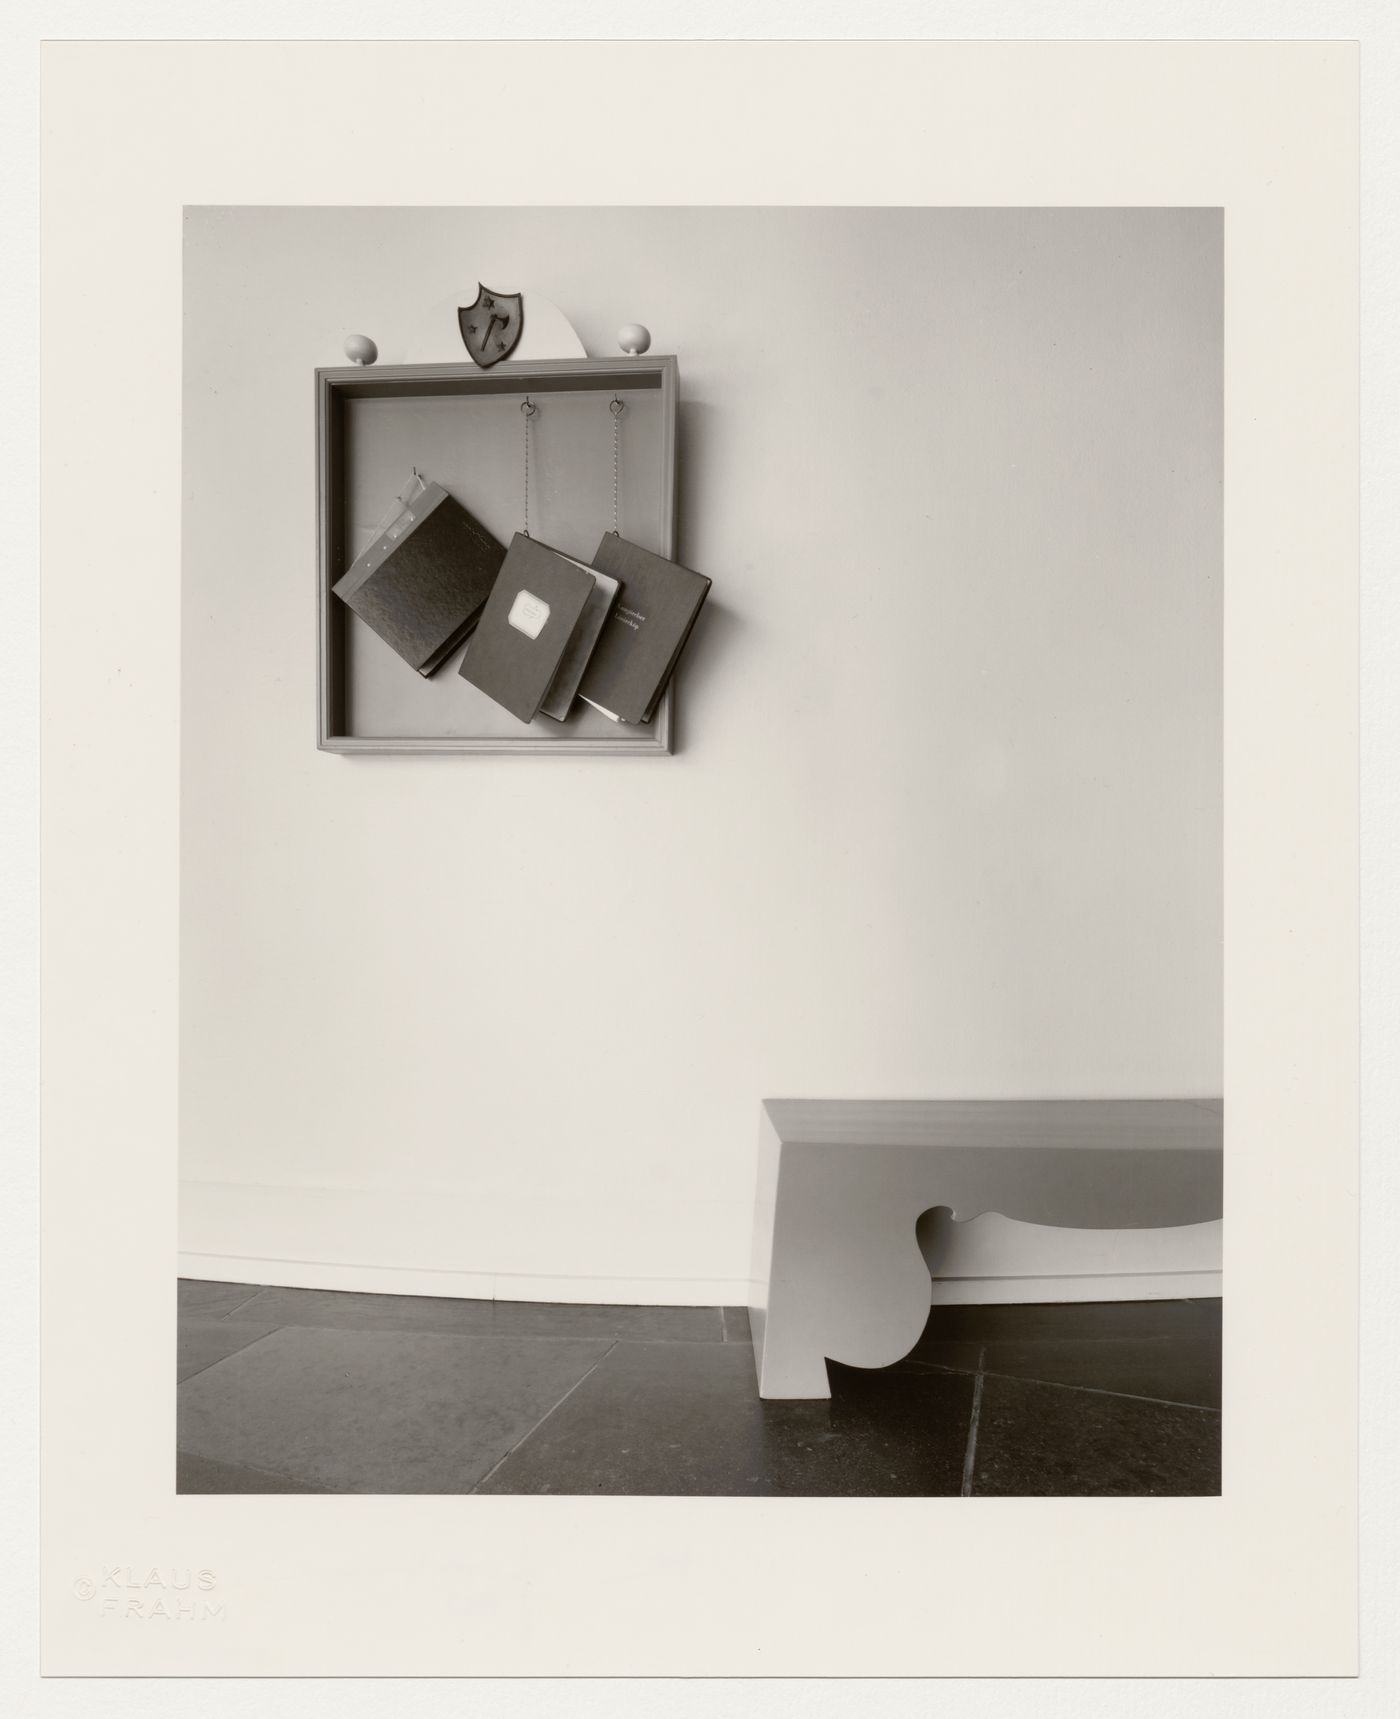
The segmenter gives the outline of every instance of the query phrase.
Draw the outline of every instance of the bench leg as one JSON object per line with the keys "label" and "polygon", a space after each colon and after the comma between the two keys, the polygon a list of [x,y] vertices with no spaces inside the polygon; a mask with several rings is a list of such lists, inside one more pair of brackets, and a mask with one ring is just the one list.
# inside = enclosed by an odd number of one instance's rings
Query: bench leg
{"label": "bench leg", "polygon": [[750,1319],[760,1397],[764,1399],[829,1399],[831,1392],[825,1356],[820,1343],[814,1343],[801,1332],[792,1330],[780,1316],[775,1326],[770,1323],[764,1310],[750,1307]]}
{"label": "bench leg", "polygon": [[851,1172],[847,1166],[828,1165],[784,1182],[765,1303],[750,1309],[760,1396],[764,1398],[825,1398],[831,1396],[826,1360],[874,1369],[901,1359],[915,1345],[927,1321],[931,1299],[930,1276],[916,1236],[917,1219],[931,1202],[922,1190],[897,1189],[875,1198],[869,1186],[841,1186]]}

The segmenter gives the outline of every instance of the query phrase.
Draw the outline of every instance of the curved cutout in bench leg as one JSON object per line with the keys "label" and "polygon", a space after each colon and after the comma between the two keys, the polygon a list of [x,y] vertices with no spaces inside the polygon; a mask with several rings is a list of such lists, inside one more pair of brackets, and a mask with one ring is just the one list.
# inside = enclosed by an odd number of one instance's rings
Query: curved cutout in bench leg
{"label": "curved cutout in bench leg", "polygon": [[945,1204],[930,1207],[921,1213],[916,1221],[915,1230],[916,1241],[932,1280],[941,1274],[952,1244],[952,1230],[962,1221],[957,1219],[951,1207]]}

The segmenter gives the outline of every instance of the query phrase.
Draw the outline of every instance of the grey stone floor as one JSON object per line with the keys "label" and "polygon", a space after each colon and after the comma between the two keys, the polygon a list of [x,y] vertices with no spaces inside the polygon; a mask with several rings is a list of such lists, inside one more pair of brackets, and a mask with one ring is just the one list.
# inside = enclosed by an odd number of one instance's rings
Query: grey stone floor
{"label": "grey stone floor", "polygon": [[876,1372],[831,1365],[831,1400],[763,1403],[757,1395],[746,1309],[552,1305],[355,1294],[184,1280],[180,1281],[177,1490],[183,1493],[568,1494],[835,1496],[1210,1495],[1220,1491],[1220,1305],[1219,1300],[934,1308],[920,1343],[902,1363]]}

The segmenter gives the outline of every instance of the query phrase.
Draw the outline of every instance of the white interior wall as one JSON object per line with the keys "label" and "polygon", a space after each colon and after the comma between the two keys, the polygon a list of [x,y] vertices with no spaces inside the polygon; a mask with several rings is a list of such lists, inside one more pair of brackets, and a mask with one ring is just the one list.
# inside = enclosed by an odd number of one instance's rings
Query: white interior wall
{"label": "white interior wall", "polygon": [[[1221,220],[1217,211],[191,209],[186,218],[181,1062],[182,1270],[248,1280],[583,1300],[744,1301],[758,1104],[763,1096],[1207,1096],[1221,1092]],[[340,757],[315,751],[313,366],[339,362],[346,333],[368,332],[395,361],[424,305],[480,280],[553,298],[594,354],[612,353],[617,325],[640,318],[681,365],[680,556],[716,581],[679,675],[679,751],[671,758]],[[1201,1287],[1219,1264],[1217,1226],[1146,1236],[1048,1236],[986,1218],[943,1257],[949,1277],[1016,1278],[1020,1294]]]}

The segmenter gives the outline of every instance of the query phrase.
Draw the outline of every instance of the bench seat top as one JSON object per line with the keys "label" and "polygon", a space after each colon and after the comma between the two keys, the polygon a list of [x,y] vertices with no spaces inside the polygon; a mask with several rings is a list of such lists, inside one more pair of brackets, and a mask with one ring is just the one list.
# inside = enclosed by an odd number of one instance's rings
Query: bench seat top
{"label": "bench seat top", "polygon": [[783,1146],[907,1147],[912,1149],[1001,1148],[1221,1151],[1223,1128],[1222,1099],[1073,1100],[781,1099],[764,1099],[763,1108]]}

